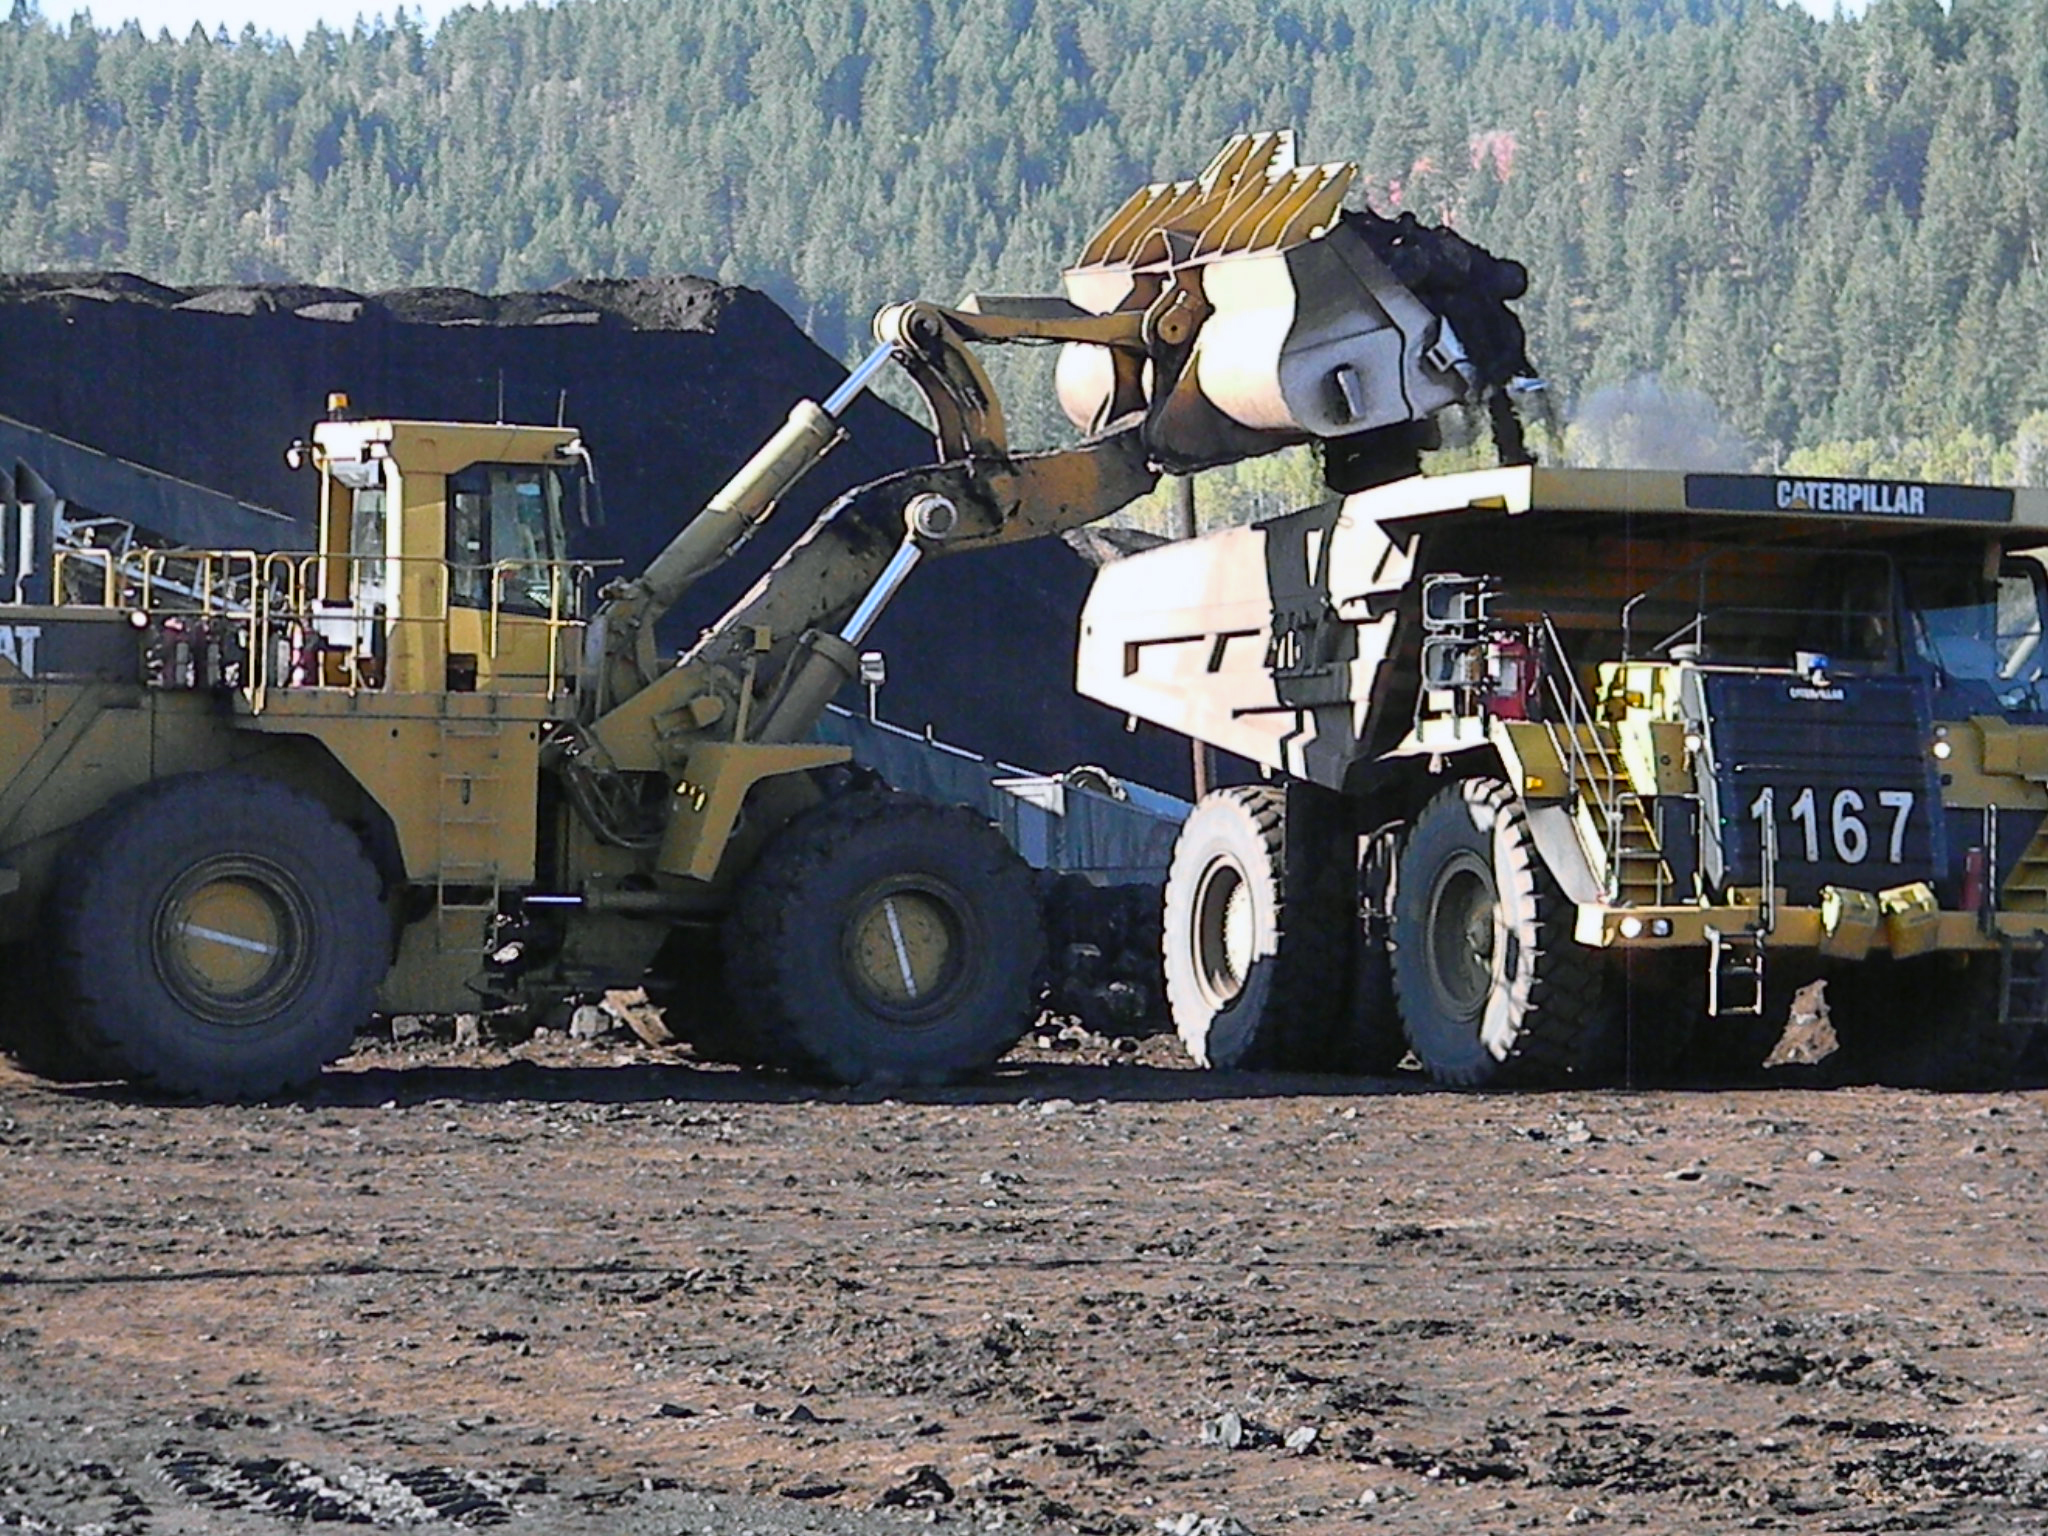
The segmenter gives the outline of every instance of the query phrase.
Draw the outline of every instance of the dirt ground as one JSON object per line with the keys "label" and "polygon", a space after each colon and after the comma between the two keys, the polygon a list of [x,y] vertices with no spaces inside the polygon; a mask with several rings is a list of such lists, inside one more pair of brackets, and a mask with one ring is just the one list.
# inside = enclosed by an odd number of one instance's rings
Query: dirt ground
{"label": "dirt ground", "polygon": [[2048,1093],[1942,1096],[1886,1090],[1454,1095],[1399,1082],[1213,1075],[1182,1070],[1163,1041],[1136,1054],[1031,1052],[984,1084],[895,1102],[825,1094],[693,1064],[682,1050],[548,1037],[509,1048],[425,1040],[359,1051],[300,1101],[233,1109],[164,1104],[111,1088],[58,1089],[0,1070],[0,1532],[281,1532],[317,1522],[576,1533],[889,1531],[928,1524],[1213,1536],[1240,1530],[2022,1531],[2048,1528],[2048,1311],[2042,1229]]}

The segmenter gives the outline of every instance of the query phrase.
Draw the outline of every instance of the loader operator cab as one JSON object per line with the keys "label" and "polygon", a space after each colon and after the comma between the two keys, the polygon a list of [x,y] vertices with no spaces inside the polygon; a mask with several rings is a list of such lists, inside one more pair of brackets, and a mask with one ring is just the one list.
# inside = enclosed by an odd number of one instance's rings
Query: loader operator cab
{"label": "loader operator cab", "polygon": [[593,484],[587,455],[574,428],[393,421],[330,420],[316,425],[310,458],[321,474],[319,544],[290,682],[411,692],[462,691],[553,693],[566,686],[587,600],[590,565],[570,558],[569,523],[590,520]]}

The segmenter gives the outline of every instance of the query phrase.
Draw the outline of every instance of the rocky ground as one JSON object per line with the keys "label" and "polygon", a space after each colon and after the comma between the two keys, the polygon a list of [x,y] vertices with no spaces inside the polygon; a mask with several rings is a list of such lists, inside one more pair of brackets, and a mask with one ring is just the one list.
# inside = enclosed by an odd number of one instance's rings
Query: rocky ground
{"label": "rocky ground", "polygon": [[986,1083],[895,1102],[825,1094],[705,1066],[624,1036],[460,1045],[426,1034],[367,1045],[299,1101],[208,1109],[0,1074],[0,1531],[269,1534],[316,1522],[555,1533],[889,1531],[918,1524],[1183,1534],[1334,1528],[1455,1533],[1575,1528],[2015,1531],[2048,1527],[2048,1308],[2042,1228],[2048,1093],[1946,1097],[1886,1090],[1451,1095],[1396,1081],[1232,1077],[1183,1071],[1167,1046],[1027,1050]]}

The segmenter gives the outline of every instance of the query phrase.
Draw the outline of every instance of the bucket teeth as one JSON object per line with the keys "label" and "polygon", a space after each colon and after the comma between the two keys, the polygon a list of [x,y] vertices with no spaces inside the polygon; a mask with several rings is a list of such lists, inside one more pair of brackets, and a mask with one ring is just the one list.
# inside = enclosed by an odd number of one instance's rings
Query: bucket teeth
{"label": "bucket teeth", "polygon": [[1074,270],[1111,267],[1138,268],[1285,247],[1319,235],[1334,221],[1358,168],[1348,161],[1300,167],[1291,129],[1233,136],[1196,180],[1152,184],[1139,189],[1090,238]]}

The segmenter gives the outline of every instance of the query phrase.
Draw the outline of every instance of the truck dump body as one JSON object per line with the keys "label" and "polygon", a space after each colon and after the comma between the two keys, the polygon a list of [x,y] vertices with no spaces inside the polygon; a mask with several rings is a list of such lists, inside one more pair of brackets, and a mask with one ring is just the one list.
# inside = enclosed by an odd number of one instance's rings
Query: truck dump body
{"label": "truck dump body", "polygon": [[[1454,571],[1503,577],[1496,615],[1523,623],[1548,613],[1582,668],[1623,655],[1623,606],[1640,591],[1649,595],[1628,617],[1632,640],[1658,618],[1691,611],[1688,593],[1649,591],[1718,550],[1750,553],[1766,542],[1777,550],[1739,568],[1740,580],[1775,591],[1783,629],[1796,606],[1788,597],[1842,545],[1868,545],[1872,555],[1910,545],[1954,550],[1992,530],[2014,547],[2048,546],[2048,493],[1963,487],[1908,487],[1741,476],[1549,469],[1530,466],[1411,480],[1359,493],[1334,506],[1301,511],[1115,561],[1099,571],[1081,621],[1076,684],[1085,696],[1283,772],[1341,788],[1346,776],[1395,747],[1413,722],[1384,720],[1368,705],[1384,664],[1413,669],[1419,659],[1419,582],[1431,572]],[[1862,496],[1858,512],[1845,515],[1797,506],[1797,502]],[[1791,666],[1794,634],[1785,628],[1784,666]],[[1743,643],[1762,649],[1769,637],[1750,632]],[[1719,586],[1738,572],[1712,572]]]}
{"label": "truck dump body", "polygon": [[1502,786],[1571,913],[1573,941],[1594,951],[1707,950],[1710,1015],[1762,1013],[1765,951],[1826,963],[1981,953],[1998,964],[1996,1014],[2016,1031],[2038,1007],[2032,975],[2048,924],[2048,624],[2048,495],[2037,491],[1770,476],[1557,470],[1520,467],[1400,483],[1105,567],[1083,612],[1078,678],[1082,693],[1347,798],[1363,827],[1410,824],[1431,786],[1477,773]]}

